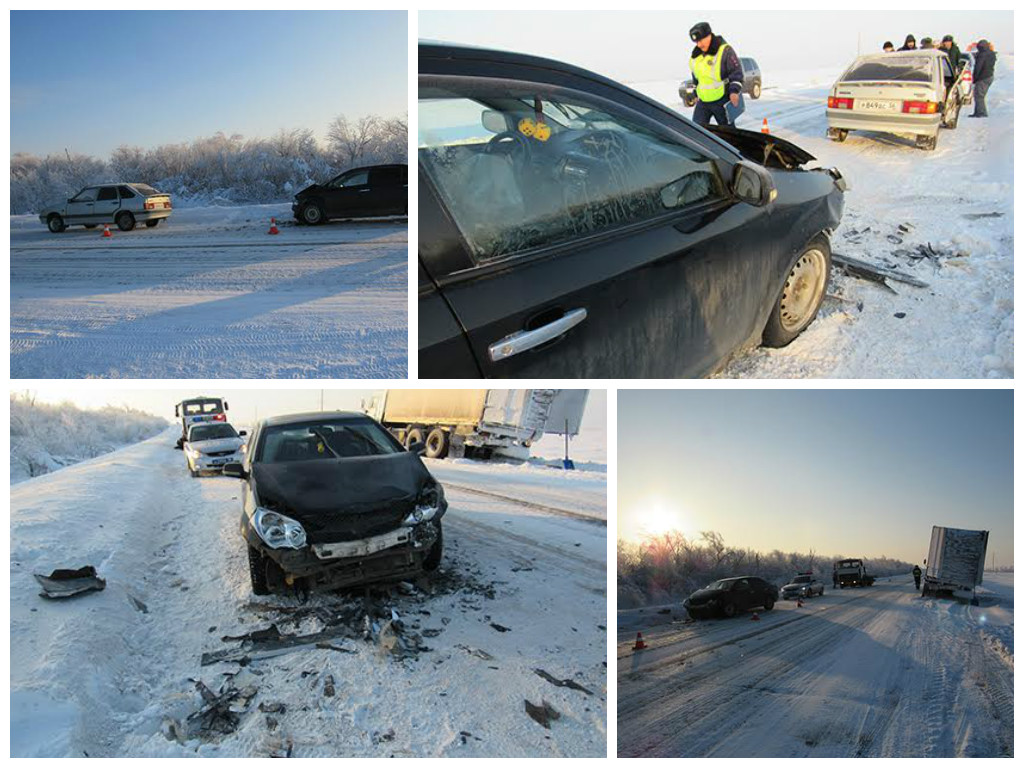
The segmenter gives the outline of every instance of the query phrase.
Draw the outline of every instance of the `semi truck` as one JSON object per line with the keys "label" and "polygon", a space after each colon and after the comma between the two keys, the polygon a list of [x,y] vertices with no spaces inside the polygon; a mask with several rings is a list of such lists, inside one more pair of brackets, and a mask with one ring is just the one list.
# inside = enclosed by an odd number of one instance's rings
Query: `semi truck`
{"label": "semi truck", "polygon": [[228,406],[227,401],[216,397],[199,396],[184,400],[175,405],[174,411],[176,419],[180,421],[182,432],[176,443],[176,448],[181,450],[187,438],[188,429],[193,425],[209,422],[226,422]]}
{"label": "semi truck", "polygon": [[970,600],[972,605],[977,605],[976,587],[982,583],[989,531],[983,531],[933,526],[922,586],[922,597],[943,593]]}
{"label": "semi truck", "polygon": [[839,560],[834,565],[834,583],[838,585],[840,589],[848,587],[863,587],[872,586],[875,580],[874,576],[869,575],[862,559],[850,559]]}
{"label": "semi truck", "polygon": [[494,455],[523,459],[528,458],[531,445],[547,433],[578,435],[588,394],[588,390],[520,389],[509,390],[487,389],[435,390],[427,389],[392,389],[363,400],[362,407],[364,412],[384,425],[406,448],[421,442],[428,458],[465,457],[487,459]]}

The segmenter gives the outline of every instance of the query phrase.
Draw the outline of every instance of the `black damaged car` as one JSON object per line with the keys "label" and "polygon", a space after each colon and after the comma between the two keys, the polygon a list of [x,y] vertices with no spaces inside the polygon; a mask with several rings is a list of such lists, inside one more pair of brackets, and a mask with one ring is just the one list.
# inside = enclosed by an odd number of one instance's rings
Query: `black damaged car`
{"label": "black damaged car", "polygon": [[422,42],[419,47],[418,161],[419,165],[419,370],[421,378],[648,378],[705,376],[719,368],[735,350],[752,343],[784,347],[813,322],[824,296],[831,265],[830,237],[842,215],[846,185],[838,170],[807,167],[815,158],[792,143],[757,132],[718,127],[705,130],[670,108],[597,74],[554,61],[524,55]]}
{"label": "black damaged car", "polygon": [[227,463],[222,473],[244,480],[241,532],[247,544],[252,589],[257,596],[282,591],[287,587],[333,589],[370,583],[406,580],[438,567],[443,553],[442,518],[448,506],[441,485],[431,476],[420,458],[424,446],[412,445],[408,451],[385,429],[364,414],[337,412],[281,416],[262,420],[251,436],[244,463]]}
{"label": "black damaged car", "polygon": [[752,576],[728,578],[716,581],[690,595],[682,604],[692,618],[706,618],[712,616],[732,617],[753,608],[761,607],[766,611],[771,611],[778,598],[778,588],[761,578]]}
{"label": "black damaged car", "polygon": [[296,220],[302,224],[315,225],[334,219],[364,218],[408,215],[408,166],[404,164],[390,164],[351,169],[322,184],[314,184],[297,193],[292,208]]}

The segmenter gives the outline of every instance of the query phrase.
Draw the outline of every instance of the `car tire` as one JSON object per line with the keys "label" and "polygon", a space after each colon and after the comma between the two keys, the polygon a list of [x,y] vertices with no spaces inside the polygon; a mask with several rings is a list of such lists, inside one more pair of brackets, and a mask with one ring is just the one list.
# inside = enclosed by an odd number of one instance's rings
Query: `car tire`
{"label": "car tire", "polygon": [[405,446],[407,450],[415,443],[424,443],[425,441],[423,430],[416,428],[411,428],[406,434]]}
{"label": "car tire", "polygon": [[118,228],[122,231],[130,231],[134,229],[136,224],[135,216],[128,211],[121,211],[115,218],[115,222]]}
{"label": "car tire", "polygon": [[763,607],[766,612],[771,611],[774,607],[775,601],[770,599],[764,603]]}
{"label": "car tire", "polygon": [[56,214],[51,214],[47,219],[47,225],[50,232],[55,234],[64,232],[66,229],[66,224],[60,215]]}
{"label": "car tire", "polygon": [[250,579],[254,595],[263,596],[271,594],[275,591],[274,587],[284,582],[284,573],[278,564],[254,547],[247,545]]}
{"label": "car tire", "polygon": [[145,226],[148,228],[154,228],[158,226],[161,220],[159,219],[152,219],[145,222]]}
{"label": "car tire", "polygon": [[736,605],[730,602],[728,602],[723,605],[722,612],[726,618],[733,618],[736,614]]}
{"label": "car tire", "polygon": [[847,139],[849,133],[848,129],[840,129],[830,128],[827,132],[830,139],[836,142],[841,143]]}
{"label": "car tire", "polygon": [[932,151],[937,148],[937,134],[933,136],[919,135],[916,138],[916,145],[917,147],[926,151]]}
{"label": "car tire", "polygon": [[449,448],[449,436],[446,431],[438,427],[433,429],[428,433],[425,444],[426,447],[425,454],[426,458],[441,459],[446,458]]}
{"label": "car tire", "polygon": [[300,218],[303,224],[314,226],[323,223],[325,219],[323,209],[321,205],[315,202],[307,202],[300,210]]}
{"label": "car tire", "polygon": [[831,249],[828,240],[823,237],[816,237],[802,249],[789,267],[786,279],[777,297],[762,335],[762,344],[767,347],[778,348],[786,346],[799,336],[815,319],[825,295],[831,271]]}
{"label": "car tire", "polygon": [[443,531],[440,520],[436,523],[438,531],[437,538],[428,553],[424,559],[422,566],[424,570],[430,572],[434,571],[439,567],[443,554]]}
{"label": "car tire", "polygon": [[756,100],[760,98],[761,92],[761,82],[755,82],[752,87],[750,94],[752,100]]}

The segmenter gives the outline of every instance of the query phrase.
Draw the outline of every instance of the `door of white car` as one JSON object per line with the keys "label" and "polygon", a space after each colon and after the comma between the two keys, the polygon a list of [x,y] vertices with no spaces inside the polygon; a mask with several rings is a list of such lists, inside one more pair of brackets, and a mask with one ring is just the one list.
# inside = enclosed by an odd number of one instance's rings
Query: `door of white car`
{"label": "door of white car", "polygon": [[96,202],[94,206],[92,220],[84,223],[94,223],[98,224],[107,223],[113,223],[114,215],[120,206],[117,187],[111,186],[99,188]]}
{"label": "door of white car", "polygon": [[68,202],[66,219],[68,224],[73,224],[92,223],[96,201],[99,188],[94,187],[84,189]]}

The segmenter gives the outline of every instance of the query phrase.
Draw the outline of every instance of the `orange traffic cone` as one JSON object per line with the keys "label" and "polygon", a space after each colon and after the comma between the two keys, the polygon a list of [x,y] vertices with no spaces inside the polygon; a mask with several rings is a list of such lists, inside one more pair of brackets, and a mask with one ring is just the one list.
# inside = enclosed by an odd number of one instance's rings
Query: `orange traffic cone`
{"label": "orange traffic cone", "polygon": [[633,649],[635,651],[646,649],[648,646],[644,641],[642,637],[642,633],[638,631],[636,640]]}
{"label": "orange traffic cone", "polygon": [[762,123],[761,132],[764,134],[770,134],[767,118],[765,116]]}
{"label": "orange traffic cone", "polygon": [[760,618],[756,611],[754,612],[751,617],[751,621],[760,621]]}
{"label": "orange traffic cone", "polygon": [[798,598],[797,602],[796,604],[798,608],[803,607],[803,602],[801,598]]}
{"label": "orange traffic cone", "polygon": [[102,235],[102,237],[107,238],[111,238],[112,236],[111,231],[110,233],[109,225],[105,224],[104,225],[104,229]]}
{"label": "orange traffic cone", "polygon": [[280,234],[278,228],[276,224],[276,220],[273,216],[271,219],[270,228],[267,234],[274,235]]}

